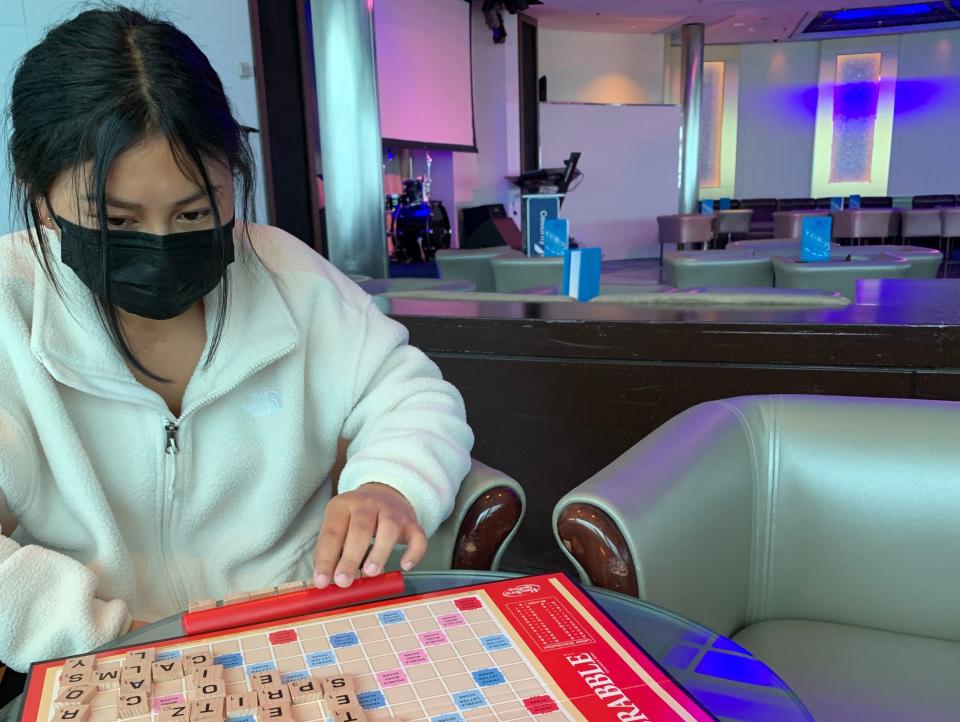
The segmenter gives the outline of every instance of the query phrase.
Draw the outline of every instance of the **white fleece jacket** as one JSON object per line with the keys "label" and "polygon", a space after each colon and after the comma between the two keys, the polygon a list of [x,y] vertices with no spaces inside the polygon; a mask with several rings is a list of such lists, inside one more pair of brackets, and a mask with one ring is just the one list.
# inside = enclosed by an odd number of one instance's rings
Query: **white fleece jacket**
{"label": "white fleece jacket", "polygon": [[[19,521],[14,533],[0,537],[0,660],[19,671],[35,660],[84,652],[123,633],[132,618],[151,620],[183,610],[190,601],[312,576],[312,550],[332,487],[330,479],[340,440],[348,442],[347,462],[338,482],[341,493],[373,480],[393,486],[409,499],[429,535],[450,512],[459,483],[468,471],[473,437],[466,423],[462,398],[423,353],[407,344],[407,330],[378,311],[368,295],[300,241],[273,227],[249,226],[256,258],[239,227],[235,232],[236,260],[229,268],[230,299],[221,344],[207,368],[208,346],[186,390],[179,419],[175,419],[160,396],[136,381],[102,328],[92,295],[70,269],[60,264],[57,236],[49,234],[66,305],[42,273],[25,232],[0,237],[0,522],[11,515]],[[212,330],[219,306],[219,288],[205,299],[208,330]]]}

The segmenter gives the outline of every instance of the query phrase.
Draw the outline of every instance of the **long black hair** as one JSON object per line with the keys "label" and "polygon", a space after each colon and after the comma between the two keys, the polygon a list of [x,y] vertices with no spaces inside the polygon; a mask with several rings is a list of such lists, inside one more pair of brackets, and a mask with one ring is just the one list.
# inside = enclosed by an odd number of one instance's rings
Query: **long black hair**
{"label": "long black hair", "polygon": [[[9,147],[13,179],[12,195],[27,227],[34,229],[34,251],[47,277],[63,296],[42,223],[40,203],[49,208],[49,190],[63,172],[72,171],[76,180],[78,213],[82,195],[94,199],[102,241],[100,245],[103,277],[109,279],[109,248],[105,188],[110,165],[120,154],[154,134],[167,139],[180,170],[205,190],[211,206],[223,274],[220,310],[206,363],[210,363],[222,335],[228,297],[223,228],[215,196],[204,160],[225,164],[232,172],[242,219],[246,219],[251,206],[254,166],[246,134],[235,118],[221,82],[206,56],[187,35],[166,21],[121,5],[87,10],[50,30],[42,41],[26,53],[15,72],[9,113],[12,132]],[[143,367],[126,341],[107,283],[105,297],[98,299],[99,313],[116,347],[134,367],[155,380],[166,381]]]}

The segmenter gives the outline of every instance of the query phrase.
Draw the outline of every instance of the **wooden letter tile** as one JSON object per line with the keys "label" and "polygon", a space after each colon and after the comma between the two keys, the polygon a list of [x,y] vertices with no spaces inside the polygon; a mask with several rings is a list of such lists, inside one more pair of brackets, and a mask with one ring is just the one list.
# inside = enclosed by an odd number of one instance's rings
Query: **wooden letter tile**
{"label": "wooden letter tile", "polygon": [[209,598],[190,602],[188,609],[189,612],[201,611],[207,609],[213,609],[216,605],[216,600]]}
{"label": "wooden letter tile", "polygon": [[149,694],[152,689],[152,682],[148,677],[142,676],[132,676],[123,677],[121,674],[121,681],[119,689],[121,696],[137,694]]}
{"label": "wooden letter tile", "polygon": [[117,667],[111,669],[95,670],[93,679],[97,686],[101,691],[105,691],[119,688],[121,668]]}
{"label": "wooden letter tile", "polygon": [[263,598],[275,595],[276,593],[276,587],[270,587],[251,592],[249,596],[250,600]]}
{"label": "wooden letter tile", "polygon": [[256,689],[267,686],[273,686],[281,683],[279,672],[265,672],[252,675],[249,677],[252,687]]}
{"label": "wooden letter tile", "polygon": [[313,586],[311,582],[301,580],[297,581],[293,581],[282,584],[277,588],[279,594],[282,594],[291,592],[300,591]]}
{"label": "wooden letter tile", "polygon": [[89,715],[90,709],[88,705],[80,705],[78,706],[67,706],[57,709],[53,719],[57,722],[84,722]]}
{"label": "wooden letter tile", "polygon": [[158,722],[190,722],[191,719],[189,703],[184,703],[165,705],[159,709]]}
{"label": "wooden letter tile", "polygon": [[126,664],[122,667],[120,676],[121,684],[125,679],[142,678],[152,679],[150,664],[136,664],[126,665]]}
{"label": "wooden letter tile", "polygon": [[65,669],[61,672],[60,681],[60,685],[64,687],[79,686],[90,686],[93,682],[93,670],[89,668],[79,668],[74,670]]}
{"label": "wooden letter tile", "polygon": [[328,704],[334,711],[339,708],[356,707],[360,707],[359,702],[354,691],[350,690],[344,690],[335,694],[327,696]]}
{"label": "wooden letter tile", "polygon": [[119,696],[117,706],[120,719],[129,719],[146,715],[150,713],[149,698],[147,694],[143,692],[138,692]]}
{"label": "wooden letter tile", "polygon": [[250,596],[248,592],[239,592],[234,594],[226,595],[222,601],[223,605],[227,605],[247,601]]}
{"label": "wooden letter tile", "polygon": [[259,722],[293,722],[293,718],[292,709],[288,701],[279,704],[263,706],[262,704],[258,711],[258,716]]}
{"label": "wooden letter tile", "polygon": [[214,697],[225,697],[225,683],[221,680],[212,680],[204,682],[202,685],[198,685],[196,689],[196,695],[198,699]]}
{"label": "wooden letter tile", "polygon": [[198,669],[193,674],[194,685],[198,686],[207,681],[223,679],[224,673],[223,667],[220,665],[209,665]]}
{"label": "wooden letter tile", "polygon": [[199,669],[213,664],[213,656],[208,653],[195,653],[183,656],[182,662],[184,669],[184,676],[193,676]]}
{"label": "wooden letter tile", "polygon": [[83,686],[81,687],[73,687],[61,688],[60,692],[55,701],[55,705],[60,706],[76,706],[89,705],[91,701],[97,692],[96,686]]}
{"label": "wooden letter tile", "polygon": [[323,697],[321,683],[317,680],[312,678],[289,683],[288,687],[293,705],[297,704],[319,700]]}
{"label": "wooden letter tile", "polygon": [[159,662],[154,662],[151,667],[152,669],[152,675],[154,682],[179,680],[183,678],[184,674],[183,666],[181,660],[170,660]]}
{"label": "wooden letter tile", "polygon": [[191,706],[190,718],[191,722],[198,722],[201,720],[213,722],[223,722],[224,718],[224,697],[215,697],[194,701]]}
{"label": "wooden letter tile", "polygon": [[258,689],[259,701],[261,707],[270,706],[274,706],[284,702],[290,703],[291,699],[289,691],[285,685],[280,684],[263,686]]}
{"label": "wooden letter tile", "polygon": [[334,716],[335,722],[366,722],[366,717],[362,708],[358,705],[354,706],[338,707],[334,708]]}
{"label": "wooden letter tile", "polygon": [[342,691],[355,691],[352,680],[342,675],[328,675],[321,677],[321,680],[324,696],[329,697]]}
{"label": "wooden letter tile", "polygon": [[85,655],[87,656],[76,657],[67,659],[64,664],[64,669],[72,671],[94,670],[95,666],[95,655]]}
{"label": "wooden letter tile", "polygon": [[123,667],[129,667],[140,666],[144,669],[148,668],[155,660],[156,652],[154,648],[147,648],[126,653],[123,662]]}
{"label": "wooden letter tile", "polygon": [[237,695],[231,695],[226,698],[226,715],[228,718],[252,715],[255,713],[259,706],[258,692],[254,691]]}

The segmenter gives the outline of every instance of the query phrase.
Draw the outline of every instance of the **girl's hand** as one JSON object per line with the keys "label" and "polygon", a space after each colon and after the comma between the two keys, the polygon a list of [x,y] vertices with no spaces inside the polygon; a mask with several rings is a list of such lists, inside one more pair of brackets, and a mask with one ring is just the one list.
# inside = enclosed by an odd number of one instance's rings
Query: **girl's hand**
{"label": "girl's hand", "polygon": [[[412,507],[405,497],[393,488],[379,483],[367,483],[355,490],[334,496],[327,505],[315,552],[314,583],[319,588],[326,588],[333,580],[339,587],[348,587],[360,574],[360,564],[364,575],[375,576],[381,572],[392,550],[398,542],[409,546],[401,559],[401,567],[408,572],[422,558],[427,548],[427,539]],[[369,543],[375,537],[372,549]]]}

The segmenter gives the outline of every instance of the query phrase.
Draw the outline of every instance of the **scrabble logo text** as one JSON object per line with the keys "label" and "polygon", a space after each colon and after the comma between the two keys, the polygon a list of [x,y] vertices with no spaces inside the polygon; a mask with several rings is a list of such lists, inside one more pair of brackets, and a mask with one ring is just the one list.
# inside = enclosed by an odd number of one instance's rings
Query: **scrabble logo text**
{"label": "scrabble logo text", "polygon": [[639,709],[611,679],[592,654],[588,653],[566,655],[565,658],[591,689],[610,709],[617,710],[617,717],[620,722],[649,722],[649,718],[645,714],[641,713]]}

